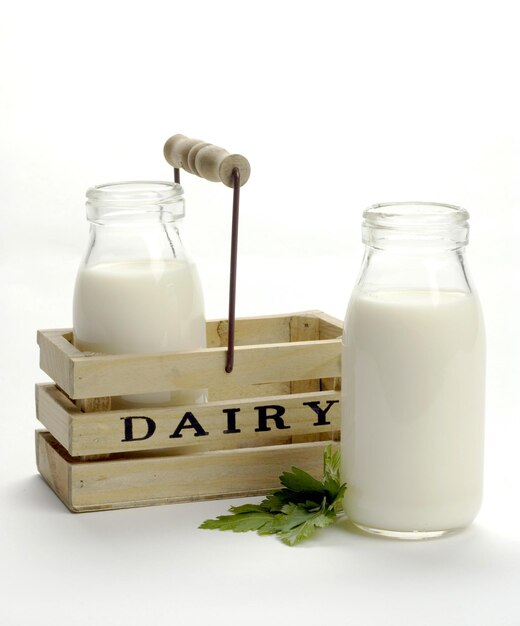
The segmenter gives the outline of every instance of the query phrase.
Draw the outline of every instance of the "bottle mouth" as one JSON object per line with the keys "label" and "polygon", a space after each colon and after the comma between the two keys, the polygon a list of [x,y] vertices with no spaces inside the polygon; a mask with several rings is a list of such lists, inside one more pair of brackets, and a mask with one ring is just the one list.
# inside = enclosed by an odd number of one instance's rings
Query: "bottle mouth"
{"label": "bottle mouth", "polygon": [[128,181],[102,184],[91,187],[86,191],[87,203],[87,218],[91,221],[102,224],[122,220],[133,222],[144,219],[156,219],[159,215],[162,221],[172,221],[183,218],[185,213],[183,190],[180,184],[171,182],[157,181]]}
{"label": "bottle mouth", "polygon": [[384,247],[394,242],[406,240],[410,242],[426,243],[444,242],[454,248],[466,245],[468,241],[469,225],[468,226],[469,213],[464,208],[449,204],[429,202],[398,202],[376,204],[369,207],[363,212],[363,242],[374,247]]}

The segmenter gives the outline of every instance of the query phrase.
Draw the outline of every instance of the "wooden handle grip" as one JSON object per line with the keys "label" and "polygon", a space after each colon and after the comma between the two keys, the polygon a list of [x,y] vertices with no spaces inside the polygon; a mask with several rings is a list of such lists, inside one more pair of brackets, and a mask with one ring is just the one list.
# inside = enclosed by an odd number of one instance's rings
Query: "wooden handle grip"
{"label": "wooden handle grip", "polygon": [[250,177],[250,164],[244,156],[237,154],[230,154],[224,149],[197,139],[189,138],[181,134],[176,134],[168,139],[164,146],[164,155],[167,162],[175,168],[181,168],[188,172],[214,182],[222,182],[229,187],[233,187],[233,180],[232,171],[236,166],[240,172],[240,185],[243,186]]}

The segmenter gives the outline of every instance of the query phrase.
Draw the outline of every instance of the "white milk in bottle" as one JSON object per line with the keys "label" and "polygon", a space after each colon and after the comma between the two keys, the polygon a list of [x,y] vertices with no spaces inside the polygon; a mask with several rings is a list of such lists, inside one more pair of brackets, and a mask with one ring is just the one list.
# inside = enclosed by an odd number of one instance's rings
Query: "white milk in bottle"
{"label": "white milk in bottle", "polygon": [[367,249],[361,275],[352,295],[346,316],[342,362],[342,473],[348,487],[345,499],[345,510],[352,522],[366,531],[402,538],[428,538],[467,526],[480,509],[482,493],[484,408],[484,327],[478,298],[469,282],[463,247],[467,242],[467,212],[457,207],[416,203],[403,203],[395,205],[378,205],[366,210],[363,233]]}
{"label": "white milk in bottle", "polygon": [[[204,307],[201,286],[195,265],[187,256],[178,234],[178,221],[184,214],[182,188],[176,183],[139,182],[102,185],[89,190],[87,207],[91,228],[91,239],[86,257],[78,272],[74,297],[74,343],[80,350],[110,354],[135,353],[139,354],[198,350],[206,347]],[[123,396],[116,404],[127,406],[146,404],[188,404],[205,401],[205,390],[180,390]]]}

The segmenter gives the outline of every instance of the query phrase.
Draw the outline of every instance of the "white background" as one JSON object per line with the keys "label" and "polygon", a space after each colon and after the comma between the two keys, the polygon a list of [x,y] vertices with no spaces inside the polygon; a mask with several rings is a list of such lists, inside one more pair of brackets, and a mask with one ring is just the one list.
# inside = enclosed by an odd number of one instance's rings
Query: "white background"
{"label": "white background", "polygon": [[[520,624],[520,528],[517,392],[519,381],[518,207],[520,203],[520,97],[517,84],[520,43],[516,2],[443,1],[275,2],[146,1],[34,2],[20,0],[3,2],[0,25],[1,84],[0,145],[1,393],[0,464],[0,623],[7,626],[60,624],[275,624],[432,625],[511,626]],[[242,194],[238,315],[253,315],[319,308],[342,319],[362,255],[359,226],[362,208],[377,201],[430,200],[464,205],[470,212],[472,228],[468,259],[484,307],[488,338],[486,497],[481,513],[469,531],[443,540],[410,544],[357,536],[341,525],[323,530],[316,539],[292,550],[273,538],[196,530],[202,520],[225,512],[231,502],[221,501],[79,515],[70,514],[36,474],[33,447],[35,382],[47,380],[39,370],[35,330],[70,326],[73,281],[87,235],[82,196],[89,185],[124,179],[170,179],[171,171],[161,156],[164,140],[177,131],[247,155],[254,171]],[[226,316],[230,190],[185,174],[183,181],[188,202],[185,235],[203,276],[208,317]]]}

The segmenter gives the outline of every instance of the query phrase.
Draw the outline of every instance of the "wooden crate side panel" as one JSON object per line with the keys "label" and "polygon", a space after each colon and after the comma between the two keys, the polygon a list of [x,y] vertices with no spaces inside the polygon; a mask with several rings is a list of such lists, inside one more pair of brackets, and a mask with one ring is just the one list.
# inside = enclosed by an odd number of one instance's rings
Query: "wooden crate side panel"
{"label": "wooden crate side panel", "polygon": [[73,358],[73,389],[69,396],[75,399],[92,397],[161,391],[177,388],[214,388],[227,389],[238,384],[268,383],[332,377],[340,375],[341,340],[336,339],[325,341],[313,341],[255,346],[238,346],[235,350],[235,364],[233,372],[229,374],[225,372],[226,348],[209,349],[195,352],[173,353],[158,355],[119,355]]}
{"label": "wooden crate side panel", "polygon": [[[314,315],[310,316],[296,316],[291,319],[290,329],[291,333],[290,338],[291,342],[311,340],[315,341],[319,339],[319,319]],[[320,379],[308,379],[306,380],[291,381],[291,393],[297,394],[300,393],[320,392]],[[314,441],[319,441],[321,433],[314,430],[310,433],[300,433],[294,435],[293,442],[300,443]]]}
{"label": "wooden crate side panel", "polygon": [[[314,316],[295,316],[291,319],[290,328],[290,342],[309,341],[315,341],[319,339],[319,320]],[[300,393],[320,391],[320,383],[319,379],[308,379],[306,380],[293,380],[291,383],[291,393]]]}
{"label": "wooden crate side panel", "polygon": [[70,465],[67,459],[59,453],[59,449],[63,450],[58,442],[48,433],[37,429],[35,441],[37,469],[43,478],[63,502],[70,508],[71,502],[71,482]]}
{"label": "wooden crate side panel", "polygon": [[326,313],[319,311],[314,311],[319,321],[319,338],[322,340],[328,340],[342,337],[343,329],[343,322],[340,320]]}
{"label": "wooden crate side panel", "polygon": [[[343,330],[343,324],[340,320],[320,311],[315,311],[316,315],[319,320],[319,337],[321,340],[340,339],[341,341]],[[328,378],[325,377],[320,380],[320,387],[322,391],[329,390],[341,391],[341,374],[337,376]]]}
{"label": "wooden crate side panel", "polygon": [[306,434],[322,435],[329,439],[332,432],[340,429],[339,393],[333,392],[318,392],[222,401],[182,407],[148,407],[84,413],[68,398],[53,385],[39,385],[37,389],[38,399],[38,419],[53,432],[60,434],[57,438],[72,456],[130,452],[196,446],[206,449],[268,445]]}
{"label": "wooden crate side panel", "polygon": [[[180,456],[170,456],[118,461],[104,461],[77,463],[69,460],[71,494],[69,508],[76,512],[92,511],[211,499],[252,496],[266,493],[278,487],[280,474],[295,465],[318,477],[322,476],[323,450],[329,442],[304,443],[253,449],[231,450]],[[52,453],[56,453],[57,448],[53,446]],[[50,442],[44,443],[49,448]]]}
{"label": "wooden crate side panel", "polygon": [[40,350],[40,368],[48,375],[63,389],[69,394],[72,390],[72,378],[73,364],[71,360],[72,357],[81,357],[82,353],[78,350],[67,340],[68,330],[42,330],[37,332],[37,340]]}
{"label": "wooden crate side panel", "polygon": [[36,413],[37,418],[62,446],[69,450],[72,445],[72,429],[70,412],[78,410],[75,406],[55,385],[49,384],[36,384],[35,389]]}

